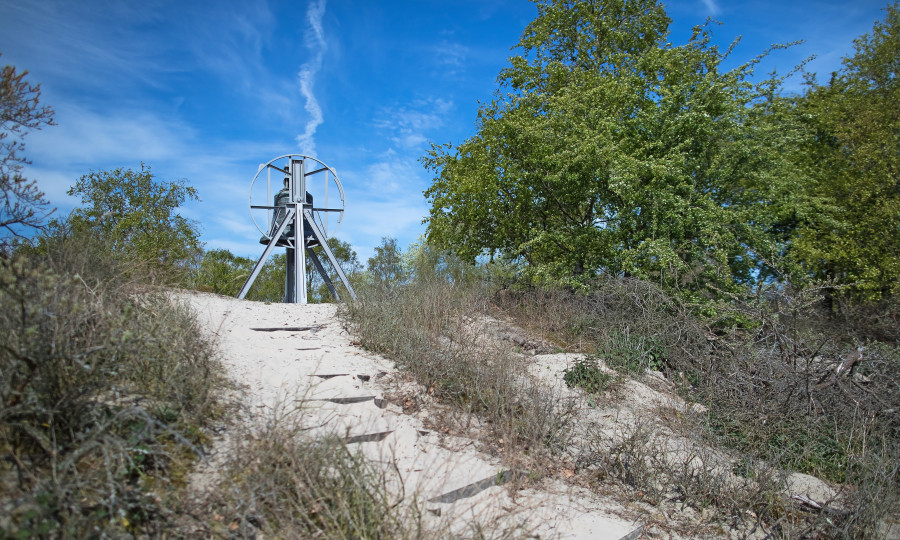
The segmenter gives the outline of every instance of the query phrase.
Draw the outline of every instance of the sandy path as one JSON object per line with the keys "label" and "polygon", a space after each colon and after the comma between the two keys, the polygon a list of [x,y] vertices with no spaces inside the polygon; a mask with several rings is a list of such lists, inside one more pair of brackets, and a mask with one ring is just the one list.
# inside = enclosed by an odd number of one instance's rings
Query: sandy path
{"label": "sandy path", "polygon": [[428,529],[464,533],[473,520],[509,527],[525,522],[539,537],[620,539],[638,537],[640,526],[611,514],[609,503],[597,500],[587,492],[573,490],[561,482],[548,481],[541,491],[530,489],[516,491],[514,501],[505,488],[496,484],[508,477],[498,460],[477,451],[471,440],[435,435],[416,417],[402,413],[401,408],[384,400],[385,387],[378,381],[396,370],[392,362],[352,345],[350,337],[342,328],[334,305],[266,304],[201,293],[186,293],[181,297],[192,307],[203,327],[217,338],[229,376],[243,387],[248,408],[263,412],[288,400],[303,401],[307,424],[320,432],[339,433],[371,459],[398,470],[406,497],[416,497],[425,511]]}

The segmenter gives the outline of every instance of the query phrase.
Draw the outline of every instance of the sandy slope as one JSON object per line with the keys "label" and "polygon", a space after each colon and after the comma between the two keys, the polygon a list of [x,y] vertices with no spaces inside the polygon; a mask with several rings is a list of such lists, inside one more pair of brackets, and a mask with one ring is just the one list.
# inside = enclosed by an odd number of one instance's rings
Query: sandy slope
{"label": "sandy slope", "polygon": [[473,519],[505,528],[523,524],[542,538],[637,538],[641,533],[641,524],[621,517],[623,509],[584,490],[573,489],[561,480],[543,482],[540,491],[533,489],[518,490],[511,499],[508,488],[496,485],[510,477],[497,460],[477,451],[472,440],[440,435],[425,427],[419,416],[408,415],[383,397],[389,389],[384,383],[396,370],[391,362],[354,346],[335,315],[334,305],[266,304],[201,293],[185,293],[182,297],[195,311],[205,330],[216,336],[229,374],[243,389],[247,409],[262,413],[283,402],[302,403],[307,425],[320,432],[338,433],[376,462],[399,471],[405,496],[418,498],[431,530],[465,532]]}

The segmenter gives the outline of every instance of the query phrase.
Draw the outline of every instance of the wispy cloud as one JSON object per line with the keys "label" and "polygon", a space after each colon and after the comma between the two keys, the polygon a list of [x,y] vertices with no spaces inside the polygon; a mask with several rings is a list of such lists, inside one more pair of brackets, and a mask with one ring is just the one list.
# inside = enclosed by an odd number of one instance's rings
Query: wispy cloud
{"label": "wispy cloud", "polygon": [[716,0],[702,0],[703,3],[709,15],[716,15],[721,11]]}
{"label": "wispy cloud", "polygon": [[310,116],[305,127],[304,133],[298,136],[296,140],[302,152],[311,155],[315,155],[315,145],[314,136],[318,126],[323,123],[323,116],[313,89],[316,76],[322,65],[324,54],[327,47],[322,22],[326,5],[325,0],[317,0],[310,2],[307,11],[307,18],[312,31],[306,34],[306,45],[312,52],[311,59],[303,65],[298,75],[301,93],[305,99],[305,109]]}
{"label": "wispy cloud", "polygon": [[391,139],[400,149],[411,150],[420,148],[428,139],[428,132],[432,131],[443,126],[446,118],[453,106],[453,101],[438,98],[417,101],[408,106],[383,109],[374,122],[375,127],[391,132]]}
{"label": "wispy cloud", "polygon": [[409,189],[415,186],[411,191],[417,195],[419,191],[418,187],[422,183],[423,171],[422,167],[412,159],[388,155],[389,159],[372,164],[367,169],[367,177],[370,189],[376,193],[389,194],[395,194],[404,189]]}
{"label": "wispy cloud", "polygon": [[378,245],[382,237],[408,238],[413,239],[420,234],[421,222],[429,210],[420,197],[414,198],[391,198],[383,200],[368,200],[363,204],[348,205],[348,218],[336,236],[350,242],[362,262],[374,255],[374,247]]}
{"label": "wispy cloud", "polygon": [[437,65],[445,77],[456,77],[464,72],[470,52],[470,48],[462,44],[445,41],[433,48]]}

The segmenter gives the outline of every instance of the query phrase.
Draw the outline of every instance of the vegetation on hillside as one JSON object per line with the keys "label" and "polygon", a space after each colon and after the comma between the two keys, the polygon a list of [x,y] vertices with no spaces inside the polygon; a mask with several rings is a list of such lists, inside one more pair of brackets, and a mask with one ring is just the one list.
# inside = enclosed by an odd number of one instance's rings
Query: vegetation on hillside
{"label": "vegetation on hillside", "polygon": [[432,243],[472,261],[481,256],[502,256],[522,263],[522,277],[536,283],[585,284],[599,274],[641,277],[697,299],[741,293],[746,286],[790,277],[796,285],[831,279],[849,294],[876,300],[895,291],[899,281],[900,227],[898,180],[898,52],[900,48],[900,7],[888,5],[885,19],[856,41],[854,53],[824,86],[811,78],[803,96],[782,96],[778,76],[759,82],[754,77],[759,58],[728,70],[722,64],[734,51],[713,46],[711,25],[698,26],[685,44],[675,46],[664,7],[655,0],[594,2],[539,0],[537,18],[526,29],[508,68],[500,72],[497,96],[479,110],[477,134],[457,146],[435,146],[422,162],[435,173],[434,183],[425,193],[431,205],[427,236]]}
{"label": "vegetation on hillside", "polygon": [[[876,537],[883,518],[900,514],[900,426],[896,419],[900,398],[895,372],[900,364],[900,242],[900,128],[897,61],[900,56],[900,7],[894,3],[824,85],[810,75],[802,95],[783,95],[780,78],[754,79],[759,58],[728,71],[720,67],[733,50],[713,46],[710,26],[698,27],[685,45],[672,45],[665,10],[658,2],[537,0],[539,17],[528,26],[492,101],[480,108],[477,134],[458,145],[435,146],[422,161],[436,176],[425,194],[431,204],[427,239],[406,254],[386,240],[367,265],[372,284],[344,312],[364,345],[394,358],[435,396],[487,421],[487,439],[500,439],[540,470],[542,454],[563,460],[570,427],[563,411],[530,407],[554,399],[532,389],[517,360],[500,358],[471,337],[481,316],[503,314],[563,349],[587,354],[567,375],[570,384],[597,395],[616,384],[600,363],[637,378],[647,370],[661,372],[706,413],[681,419],[698,445],[719,445],[740,456],[734,470],[758,482],[742,496],[712,472],[679,478],[653,451],[646,432],[637,431],[613,453],[598,442],[581,454],[582,475],[621,483],[643,497],[671,497],[659,484],[669,482],[684,487],[675,497],[698,510],[713,505],[732,520],[752,519],[775,536]],[[844,486],[841,511],[816,509],[783,498],[783,473],[802,471]]]}
{"label": "vegetation on hillside", "polygon": [[188,310],[162,291],[148,290],[133,269],[109,256],[104,245],[89,236],[60,235],[44,239],[39,253],[18,253],[0,260],[0,411],[0,486],[0,537],[58,537],[121,536],[140,533],[161,535],[175,526],[172,516],[183,502],[177,496],[192,463],[201,456],[206,437],[203,430],[218,415],[223,373],[213,350]]}
{"label": "vegetation on hillside", "polygon": [[[404,254],[394,239],[385,238],[364,270],[348,243],[328,240],[361,296],[342,311],[363,345],[393,358],[438,401],[478,428],[481,442],[516,466],[540,477],[554,460],[571,458],[578,481],[601,490],[609,482],[651,504],[673,497],[691,509],[715,508],[729,524],[750,521],[777,537],[875,537],[885,516],[896,518],[900,504],[900,386],[900,99],[900,6],[893,4],[825,84],[808,75],[805,93],[785,95],[779,77],[757,80],[758,58],[730,70],[722,66],[735,49],[714,46],[711,25],[699,26],[683,45],[674,45],[664,7],[655,0],[536,0],[539,15],[526,29],[494,99],[479,110],[477,134],[459,145],[435,146],[422,161],[434,174],[427,236]],[[40,89],[9,65],[0,76],[0,403],[0,536],[72,537],[182,534],[184,477],[206,442],[204,430],[220,411],[221,367],[192,317],[159,284],[236,295],[255,262],[222,250],[202,250],[197,225],[177,213],[180,205],[199,196],[186,180],[159,180],[147,166],[86,173],[70,189],[83,206],[47,224],[48,204],[35,182],[22,177],[25,133],[53,123],[53,110],[39,103]],[[325,531],[338,537],[411,535],[383,489],[384,477],[339,445],[299,438],[294,419],[274,418],[267,441],[246,441],[227,465],[234,497],[208,501],[207,510],[241,516],[228,524],[194,522],[194,529],[217,535]],[[572,456],[574,411],[529,376],[523,355],[488,347],[480,323],[486,315],[508,317],[562,350],[584,354],[565,381],[596,398],[625,378],[660,372],[690,401],[703,405],[677,419],[696,446],[719,445],[738,458],[729,474],[748,479],[755,488],[742,494],[713,471],[673,470],[650,454],[646,433],[638,429],[613,449],[589,439]],[[816,509],[782,498],[779,470],[811,473],[844,487],[839,506]],[[283,298],[284,255],[273,257],[247,298],[275,302]],[[315,497],[271,476],[275,465],[301,471],[329,462],[336,474],[306,478]],[[327,290],[310,271],[310,300],[328,301]],[[317,504],[338,518],[306,510]],[[660,489],[660,478],[678,489]]]}

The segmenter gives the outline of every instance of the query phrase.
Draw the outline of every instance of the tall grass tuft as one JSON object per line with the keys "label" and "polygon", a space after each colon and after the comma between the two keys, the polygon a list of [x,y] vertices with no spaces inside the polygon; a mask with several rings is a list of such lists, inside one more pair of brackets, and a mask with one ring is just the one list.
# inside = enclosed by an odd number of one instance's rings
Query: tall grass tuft
{"label": "tall grass tuft", "polygon": [[80,243],[56,239],[37,253],[22,253],[0,261],[0,456],[0,537],[46,536],[51,537],[84,537],[162,534],[173,527],[172,516],[179,503],[176,493],[205,438],[201,427],[218,412],[217,392],[223,383],[213,346],[202,335],[189,311],[164,294],[140,285],[135,264],[126,269],[103,257],[102,248],[85,239]]}
{"label": "tall grass tuft", "polygon": [[485,326],[485,317],[491,310],[491,289],[481,269],[468,266],[452,257],[422,248],[410,264],[412,277],[402,282],[361,284],[358,290],[359,300],[342,306],[341,312],[364,347],[394,359],[438,400],[461,411],[484,419],[488,428],[487,437],[494,442],[502,441],[506,451],[535,458],[556,452],[564,446],[567,439],[571,412],[550,389],[539,384],[527,374],[527,365],[522,357],[492,341],[489,327]]}
{"label": "tall grass tuft", "polygon": [[306,431],[300,410],[290,411],[280,404],[271,415],[254,423],[259,427],[241,429],[232,439],[233,444],[217,474],[218,480],[205,512],[215,517],[207,533],[221,536],[254,537],[259,534],[283,538],[327,538],[331,539],[394,538],[400,539],[420,537],[420,516],[393,487],[399,475],[376,464],[350,449],[339,437],[314,438]]}

